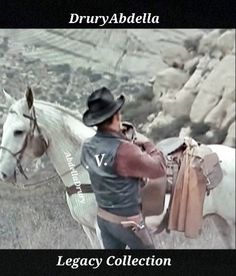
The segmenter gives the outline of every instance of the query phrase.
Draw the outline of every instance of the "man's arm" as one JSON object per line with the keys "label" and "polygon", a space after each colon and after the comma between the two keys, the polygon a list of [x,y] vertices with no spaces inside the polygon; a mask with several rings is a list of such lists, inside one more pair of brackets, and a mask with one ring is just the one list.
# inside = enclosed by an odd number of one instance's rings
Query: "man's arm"
{"label": "man's arm", "polygon": [[164,176],[166,168],[165,165],[165,161],[162,154],[155,146],[152,142],[148,141],[142,144],[142,145],[145,150],[146,151],[142,151],[139,146],[136,145],[129,142],[124,142],[119,146],[116,157],[115,168],[118,174],[127,177],[150,178],[156,178]]}

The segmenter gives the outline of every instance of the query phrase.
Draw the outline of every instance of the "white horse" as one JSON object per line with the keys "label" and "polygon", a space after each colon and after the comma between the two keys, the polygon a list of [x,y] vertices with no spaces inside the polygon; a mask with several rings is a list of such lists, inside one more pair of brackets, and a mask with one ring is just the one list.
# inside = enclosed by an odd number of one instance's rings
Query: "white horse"
{"label": "white horse", "polygon": [[[87,127],[81,122],[81,118],[65,108],[61,106],[43,101],[34,100],[32,90],[28,89],[24,98],[16,100],[8,94],[4,92],[6,106],[9,110],[8,115],[3,127],[3,132],[2,141],[0,149],[0,179],[3,181],[9,181],[15,175],[16,167],[20,168],[18,160],[24,166],[33,159],[41,157],[43,153],[46,153],[50,159],[55,169],[60,176],[64,184],[68,187],[74,185],[74,179],[71,173],[64,173],[70,169],[68,163],[68,154],[71,154],[73,165],[79,164],[79,158],[78,153],[83,140],[94,135],[96,130]],[[234,183],[235,175],[235,149],[220,145],[211,145],[212,150],[217,153],[220,159],[224,175],[223,180],[210,194],[205,200],[204,205],[204,215],[211,214],[217,214],[225,219],[231,227],[231,233],[235,232],[235,187]],[[103,248],[102,241],[96,218],[96,213],[97,207],[95,197],[93,193],[89,193],[83,194],[77,193],[70,196],[66,195],[66,199],[72,216],[77,222],[81,224],[93,248]],[[32,130],[33,113],[34,109],[36,113],[37,123],[39,128],[35,127],[33,131],[33,137],[37,138],[39,135],[39,129],[47,147],[40,150],[35,151],[35,147],[42,147],[42,139],[33,139],[34,143],[25,143],[27,136]],[[146,218],[147,225],[152,231],[159,224],[165,213],[168,203],[166,199],[165,208],[163,214],[157,217],[150,217]],[[83,167],[79,166],[77,170],[80,182],[85,183],[90,183],[89,177],[87,172]]]}

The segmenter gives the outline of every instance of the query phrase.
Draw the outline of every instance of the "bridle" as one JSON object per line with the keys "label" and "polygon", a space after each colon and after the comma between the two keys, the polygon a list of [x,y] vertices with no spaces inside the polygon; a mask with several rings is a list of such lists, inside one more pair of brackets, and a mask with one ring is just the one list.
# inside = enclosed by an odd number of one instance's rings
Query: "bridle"
{"label": "bridle", "polygon": [[[16,160],[16,165],[20,173],[28,180],[28,178],[26,174],[23,169],[21,162],[26,148],[28,143],[34,136],[35,129],[37,129],[39,136],[38,136],[41,141],[45,144],[45,153],[48,147],[48,144],[43,136],[38,124],[36,116],[35,109],[33,106],[32,111],[32,116],[25,114],[23,114],[24,117],[29,119],[30,121],[30,129],[26,136],[21,149],[15,153],[14,153],[9,149],[3,146],[0,146],[0,149],[2,149],[10,153]],[[16,172],[15,170],[14,175],[15,181],[16,179]]]}
{"label": "bridle", "polygon": [[[16,160],[16,165],[19,171],[25,178],[27,180],[29,179],[26,174],[22,166],[21,161],[23,157],[24,152],[27,146],[29,140],[33,138],[35,129],[37,129],[38,133],[38,138],[43,142],[45,146],[45,152],[44,150],[45,153],[49,145],[46,141],[46,140],[43,136],[40,128],[38,124],[35,109],[33,106],[32,112],[32,116],[25,114],[23,114],[24,117],[29,119],[30,121],[30,129],[25,138],[23,145],[21,149],[15,153],[14,153],[9,149],[5,147],[1,146],[0,145],[0,149],[3,149],[10,153]],[[38,181],[34,183],[28,184],[25,186],[35,186],[37,185],[53,179],[59,175],[57,174],[48,179],[42,181]],[[69,173],[71,170],[69,169],[60,175],[60,177],[62,177]],[[77,168],[79,167],[83,164],[79,163],[74,167]],[[16,170],[14,173],[14,178],[16,183]]]}

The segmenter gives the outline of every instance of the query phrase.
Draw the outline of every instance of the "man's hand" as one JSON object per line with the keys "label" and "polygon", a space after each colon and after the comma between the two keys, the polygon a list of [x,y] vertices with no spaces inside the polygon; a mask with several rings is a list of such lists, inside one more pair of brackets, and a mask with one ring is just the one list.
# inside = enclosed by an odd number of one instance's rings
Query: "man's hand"
{"label": "man's hand", "polygon": [[136,138],[134,142],[136,144],[140,146],[141,146],[145,143],[150,141],[147,137],[140,133],[136,133]]}

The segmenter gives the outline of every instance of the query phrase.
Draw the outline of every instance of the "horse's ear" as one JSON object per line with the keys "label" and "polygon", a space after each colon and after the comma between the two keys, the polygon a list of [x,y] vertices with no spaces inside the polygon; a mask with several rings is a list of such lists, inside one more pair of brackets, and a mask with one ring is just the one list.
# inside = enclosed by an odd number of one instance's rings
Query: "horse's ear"
{"label": "horse's ear", "polygon": [[33,105],[34,98],[33,93],[30,87],[27,87],[27,89],[25,95],[29,110],[30,109],[31,109]]}
{"label": "horse's ear", "polygon": [[5,104],[8,109],[16,100],[11,96],[3,89],[2,91],[3,91],[4,96],[5,100]]}

